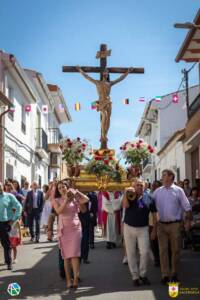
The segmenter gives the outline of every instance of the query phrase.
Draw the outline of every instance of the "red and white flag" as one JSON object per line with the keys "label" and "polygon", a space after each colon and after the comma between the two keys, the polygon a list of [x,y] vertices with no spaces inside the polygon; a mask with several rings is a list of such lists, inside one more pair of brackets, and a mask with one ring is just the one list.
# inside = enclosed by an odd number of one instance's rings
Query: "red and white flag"
{"label": "red and white flag", "polygon": [[48,105],[42,105],[42,110],[43,114],[48,114]]}
{"label": "red and white flag", "polygon": [[25,112],[31,112],[32,106],[31,108],[31,104],[28,104],[24,106]]}

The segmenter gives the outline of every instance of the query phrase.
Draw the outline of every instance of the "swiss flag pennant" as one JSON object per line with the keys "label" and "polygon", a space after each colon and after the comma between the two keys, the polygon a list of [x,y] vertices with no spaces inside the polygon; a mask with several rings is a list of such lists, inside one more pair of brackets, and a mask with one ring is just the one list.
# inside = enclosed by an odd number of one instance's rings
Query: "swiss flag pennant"
{"label": "swiss flag pennant", "polygon": [[25,112],[31,112],[31,104],[28,104],[24,106]]}

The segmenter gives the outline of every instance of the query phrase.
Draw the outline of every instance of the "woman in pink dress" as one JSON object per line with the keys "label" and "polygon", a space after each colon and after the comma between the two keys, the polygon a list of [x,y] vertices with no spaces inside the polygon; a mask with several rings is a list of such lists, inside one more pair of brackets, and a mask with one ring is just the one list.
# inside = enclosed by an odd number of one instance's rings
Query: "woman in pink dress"
{"label": "woman in pink dress", "polygon": [[65,269],[66,279],[67,288],[71,288],[71,264],[73,271],[74,279],[73,286],[75,289],[78,285],[78,280],[80,264],[81,246],[81,241],[82,235],[81,224],[78,215],[79,210],[84,210],[84,204],[88,202],[89,198],[77,190],[67,187],[67,184],[60,181],[57,185],[55,193],[55,198],[53,203],[55,210],[59,216],[58,227],[58,239],[59,247],[61,251],[62,258],[64,259],[64,265]]}

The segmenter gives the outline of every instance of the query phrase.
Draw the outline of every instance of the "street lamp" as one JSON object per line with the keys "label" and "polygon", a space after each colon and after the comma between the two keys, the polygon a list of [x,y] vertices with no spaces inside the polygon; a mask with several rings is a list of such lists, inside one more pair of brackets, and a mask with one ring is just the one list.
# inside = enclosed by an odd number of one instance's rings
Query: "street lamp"
{"label": "street lamp", "polygon": [[175,28],[184,29],[194,29],[192,28],[196,29],[200,29],[200,25],[197,25],[193,23],[189,22],[184,22],[186,23],[175,23],[174,26]]}

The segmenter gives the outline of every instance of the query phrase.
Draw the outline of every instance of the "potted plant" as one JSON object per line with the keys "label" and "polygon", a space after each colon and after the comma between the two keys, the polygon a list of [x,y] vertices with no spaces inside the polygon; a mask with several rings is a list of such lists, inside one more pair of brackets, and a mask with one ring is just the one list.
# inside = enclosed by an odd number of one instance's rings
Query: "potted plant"
{"label": "potted plant", "polygon": [[86,167],[85,171],[89,174],[91,174],[96,175],[99,179],[103,177],[106,177],[115,181],[120,182],[121,180],[121,170],[118,164],[115,160],[112,155],[106,154],[103,155],[99,153],[97,151],[94,156],[89,162],[86,166]]}
{"label": "potted plant", "polygon": [[90,152],[88,144],[86,140],[81,140],[78,136],[76,139],[72,139],[68,138],[67,139],[63,139],[60,144],[60,148],[62,152],[63,156],[62,159],[66,162],[68,175],[70,177],[74,176],[78,177],[80,174],[80,163],[85,159],[86,159]]}
{"label": "potted plant", "polygon": [[151,154],[155,151],[153,147],[147,143],[146,143],[141,139],[137,140],[139,141],[129,141],[123,144],[120,148],[122,155],[122,156],[125,160],[125,164],[129,164],[128,172],[128,176],[131,177],[139,177],[141,174],[141,165],[144,160],[149,158]]}

